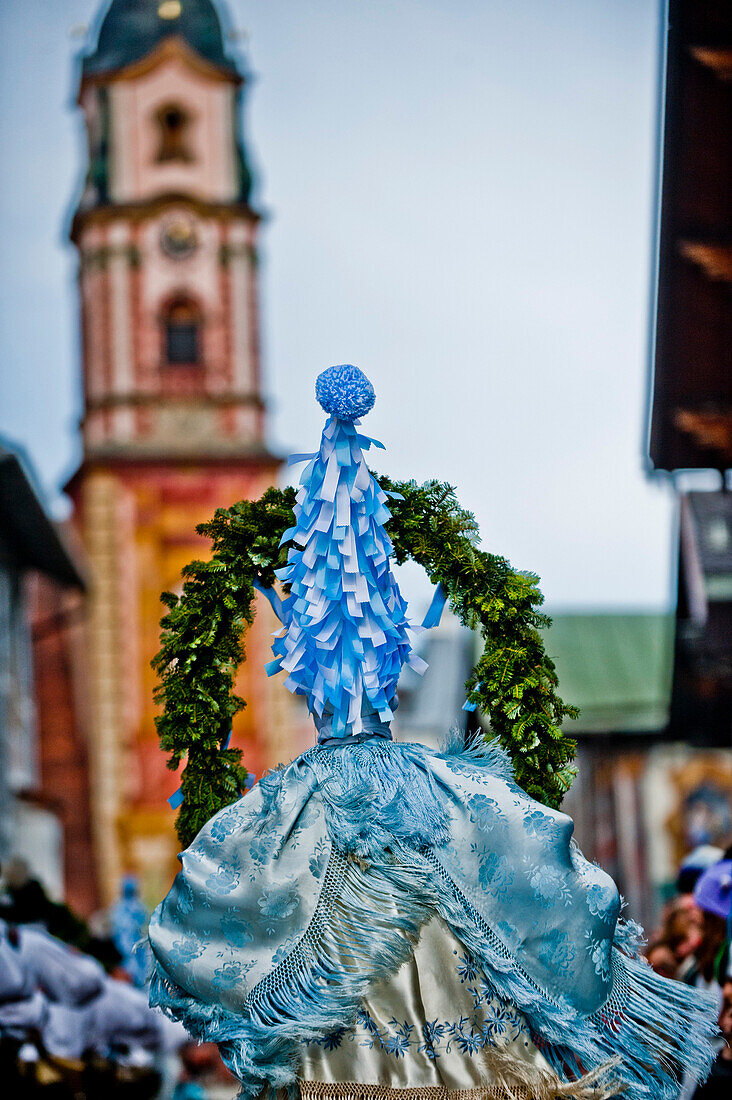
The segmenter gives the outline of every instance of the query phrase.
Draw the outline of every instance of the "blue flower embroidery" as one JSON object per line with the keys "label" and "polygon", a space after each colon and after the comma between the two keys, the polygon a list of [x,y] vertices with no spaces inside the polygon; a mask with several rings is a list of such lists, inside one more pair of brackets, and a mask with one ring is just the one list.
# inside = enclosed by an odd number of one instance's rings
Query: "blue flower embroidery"
{"label": "blue flower embroidery", "polygon": [[426,1021],[422,1026],[422,1035],[424,1042],[418,1048],[418,1052],[423,1053],[430,1059],[434,1060],[440,1056],[436,1048],[438,1047],[445,1033],[446,1025],[438,1022],[437,1018],[432,1021]]}
{"label": "blue flower embroidery", "polygon": [[315,1040],[316,1045],[322,1046],[325,1051],[333,1051],[341,1046],[345,1035],[345,1029],[341,1029],[331,1033],[320,1039]]}
{"label": "blue flower embroidery", "polygon": [[485,1006],[486,1018],[483,1027],[483,1033],[487,1040],[493,1041],[498,1037],[504,1037],[508,1041],[514,1041],[525,1031],[523,1022],[516,1012],[508,1005],[494,997],[491,1002]]}
{"label": "blue flower embroidery", "polygon": [[206,878],[205,888],[215,895],[220,896],[230,893],[239,886],[241,874],[237,861],[230,862],[222,861],[217,867],[215,871]]}
{"label": "blue flower embroidery", "polygon": [[300,899],[296,884],[292,882],[287,882],[283,884],[270,884],[266,886],[258,900],[258,905],[262,916],[279,920],[286,918],[296,911],[300,904]]}
{"label": "blue flower embroidery", "polygon": [[279,965],[292,951],[301,938],[301,933],[298,932],[288,937],[280,945],[273,954],[272,961],[273,966]]}
{"label": "blue flower embroidery", "polygon": [[530,884],[540,905],[546,908],[559,901],[563,901],[565,905],[571,904],[571,893],[567,885],[564,873],[556,867],[544,865],[535,869],[530,876]]}
{"label": "blue flower embroidery", "polygon": [[457,972],[461,983],[468,981],[473,981],[478,977],[479,971],[476,963],[469,955],[465,954],[460,956],[457,968]]}
{"label": "blue flower embroidery", "polygon": [[221,842],[236,831],[238,827],[241,827],[241,818],[238,810],[235,805],[222,810],[213,820],[210,826],[210,834],[212,839],[217,842]]}
{"label": "blue flower embroidery", "polygon": [[611,977],[610,952],[612,944],[609,938],[597,940],[593,939],[588,931],[586,934],[590,942],[587,947],[593,963],[595,971],[604,981],[608,982]]}
{"label": "blue flower embroidery", "polygon": [[[476,1011],[471,1017],[463,1016],[453,1021],[436,1019],[424,1022],[420,1029],[421,1042],[417,1047],[418,1052],[433,1060],[450,1053],[453,1043],[464,1054],[471,1055],[496,1039],[508,1041],[528,1033],[522,1016],[511,1006],[496,996],[469,956],[461,955],[457,973],[462,975],[478,976],[480,989],[468,988],[475,1000]],[[393,1020],[381,1031],[367,1011],[362,1009],[358,1017],[358,1024],[364,1037],[361,1044],[372,1050],[377,1044],[385,1052],[398,1059],[404,1056],[409,1047],[417,1044],[418,1040],[411,1039],[414,1026],[407,1021]]]}
{"label": "blue flower embroidery", "polygon": [[249,846],[249,853],[252,860],[257,864],[263,865],[269,863],[279,846],[282,839],[281,835],[274,831],[255,837],[251,842]]}
{"label": "blue flower embroidery", "polygon": [[251,968],[253,963],[244,963],[232,960],[215,970],[212,976],[212,983],[215,987],[223,989],[227,988],[231,988],[240,982]]}
{"label": "blue flower embroidery", "polygon": [[476,1031],[473,1025],[475,1021],[471,1021],[462,1016],[456,1024],[449,1025],[450,1034],[455,1041],[461,1053],[471,1055],[484,1046],[487,1041],[482,1030]]}
{"label": "blue flower embroidery", "polygon": [[409,1039],[415,1026],[405,1021],[400,1023],[393,1019],[389,1023],[389,1027],[396,1028],[393,1032],[384,1034],[381,1038],[381,1043],[385,1051],[390,1054],[393,1054],[396,1058],[403,1057],[411,1044]]}
{"label": "blue flower embroidery", "polygon": [[200,956],[203,952],[204,948],[203,943],[199,939],[192,937],[183,937],[177,940],[173,941],[168,956],[171,963],[181,965],[189,963]]}
{"label": "blue flower embroidery", "polygon": [[481,887],[488,892],[495,894],[509,887],[513,883],[514,874],[505,855],[494,852],[488,852],[484,849],[479,856],[479,863],[478,876]]}
{"label": "blue flower embroidery", "polygon": [[540,809],[530,811],[523,816],[523,826],[528,836],[547,841],[554,841],[559,831],[559,827],[557,822],[547,811]]}
{"label": "blue flower embroidery", "polygon": [[575,957],[575,947],[570,943],[566,933],[558,929],[552,929],[546,936],[538,952],[538,956],[548,969],[566,973]]}
{"label": "blue flower embroidery", "polygon": [[319,879],[322,875],[328,861],[328,855],[327,846],[325,841],[322,837],[318,842],[309,861],[309,869],[314,878]]}
{"label": "blue flower embroidery", "polygon": [[442,762],[449,770],[454,775],[461,778],[468,777],[472,784],[484,786],[494,783],[494,776],[490,773],[485,774],[481,771],[477,770],[474,764],[461,761],[452,757],[443,755],[441,758]]}
{"label": "blue flower embroidery", "polygon": [[497,802],[493,799],[484,794],[476,793],[467,798],[467,804],[470,809],[470,821],[477,824],[482,831],[490,831],[499,819],[504,816]]}
{"label": "blue flower embroidery", "polygon": [[587,889],[586,901],[590,913],[607,921],[612,921],[615,915],[616,889],[615,885],[610,882],[606,883],[596,882],[590,884]]}
{"label": "blue flower embroidery", "polygon": [[361,1010],[358,1015],[357,1019],[359,1024],[366,1033],[366,1040],[361,1044],[369,1049],[373,1049],[376,1043],[380,1038],[379,1030],[374,1020],[366,1010]]}
{"label": "blue flower embroidery", "polygon": [[240,912],[236,907],[229,907],[220,919],[220,929],[224,938],[231,947],[240,948],[253,941],[253,931],[250,923],[242,920]]}

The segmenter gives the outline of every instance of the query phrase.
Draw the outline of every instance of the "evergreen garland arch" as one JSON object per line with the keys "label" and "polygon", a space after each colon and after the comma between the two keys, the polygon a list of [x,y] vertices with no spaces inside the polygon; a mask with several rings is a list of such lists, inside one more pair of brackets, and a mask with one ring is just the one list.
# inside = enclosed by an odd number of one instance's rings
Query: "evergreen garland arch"
{"label": "evergreen garland arch", "polygon": [[[218,509],[213,519],[196,530],[213,541],[213,554],[209,561],[194,561],[185,568],[182,596],[164,592],[162,599],[168,610],[161,622],[161,648],[151,663],[161,678],[154,697],[163,709],[156,719],[161,748],[169,753],[168,766],[175,771],[185,759],[181,785],[183,799],[175,826],[181,843],[185,848],[214,813],[241,796],[247,776],[240,749],[227,747],[232,718],[246,703],[233,692],[237,667],[244,658],[244,634],[254,618],[255,583],[267,588],[275,583],[275,569],[286,565],[289,542],[279,546],[283,533],[292,526],[295,488],[268,489],[258,501],[242,500],[229,509]],[[423,566],[431,582],[441,584],[452,610],[465,625],[480,632],[485,647],[466,684],[468,698],[490,721],[489,733],[510,753],[517,782],[531,797],[557,808],[574,776],[575,742],[561,731],[562,721],[579,713],[558,697],[556,672],[538,631],[551,621],[538,610],[543,601],[536,575],[513,570],[507,560],[478,548],[479,531],[473,515],[460,507],[451,486],[440,482],[393,481],[386,476],[374,475],[383,490],[400,495],[390,500],[391,519],[386,523],[398,565],[410,559]]]}

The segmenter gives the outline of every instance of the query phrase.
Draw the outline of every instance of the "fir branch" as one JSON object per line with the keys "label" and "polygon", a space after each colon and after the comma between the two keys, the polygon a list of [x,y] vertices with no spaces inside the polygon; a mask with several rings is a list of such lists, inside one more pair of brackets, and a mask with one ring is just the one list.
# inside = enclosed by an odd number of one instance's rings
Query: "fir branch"
{"label": "fir branch", "polygon": [[[154,697],[162,708],[156,722],[161,748],[170,754],[168,764],[175,770],[185,761],[181,782],[183,798],[176,825],[181,843],[186,846],[214,813],[240,796],[247,775],[239,749],[221,747],[229,733],[233,717],[246,703],[234,694],[235,671],[244,658],[244,635],[254,616],[254,581],[266,588],[275,584],[275,569],[286,564],[288,544],[281,545],[282,533],[293,524],[294,489],[270,489],[257,501],[241,501],[228,509],[221,509],[197,531],[212,540],[212,558],[186,566],[182,596],[163,594],[167,612],[161,621],[161,648],[152,663],[160,678]],[[411,559],[420,563],[433,583],[441,582],[453,611],[465,625],[482,633],[484,650],[467,682],[468,697],[489,721],[489,733],[507,749],[512,759],[517,781],[533,798],[557,807],[572,780],[575,743],[560,731],[563,720],[578,713],[557,695],[557,674],[538,631],[551,621],[538,610],[543,601],[536,575],[514,571],[505,559],[478,549],[479,532],[474,516],[459,506],[451,486],[438,482],[398,482],[379,475],[381,488],[401,496],[391,499],[388,529],[397,563]]]}

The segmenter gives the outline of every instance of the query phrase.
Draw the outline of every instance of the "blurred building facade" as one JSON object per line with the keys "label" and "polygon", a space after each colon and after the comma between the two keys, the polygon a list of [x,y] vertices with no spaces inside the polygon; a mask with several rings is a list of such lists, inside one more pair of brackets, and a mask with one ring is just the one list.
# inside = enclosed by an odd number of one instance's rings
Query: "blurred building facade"
{"label": "blurred building facade", "polygon": [[683,471],[718,471],[719,491],[681,493],[678,604],[670,735],[702,745],[732,746],[732,501],[724,482],[732,463],[732,21],[728,4],[718,0],[671,0],[669,11],[658,287],[658,302],[649,457],[655,470],[669,472],[676,483]]}
{"label": "blurred building facade", "polygon": [[[732,39],[729,5],[721,0],[670,0],[668,10],[656,321],[649,433],[649,456],[652,469],[668,476],[679,498],[678,599],[664,642],[667,717],[644,750],[617,738],[609,748],[615,757],[604,787],[610,790],[628,776],[628,794],[614,832],[617,844],[637,820],[635,851],[623,886],[630,897],[634,888],[633,859],[662,892],[675,863],[698,843],[732,843],[732,502],[726,483],[732,458]],[[712,485],[717,471],[717,491],[688,491],[695,478]]]}
{"label": "blurred building facade", "polygon": [[583,847],[616,877],[633,913],[649,922],[672,890],[680,859],[698,844],[732,844],[732,502],[724,483],[732,460],[732,286],[732,27],[728,4],[718,0],[669,0],[663,113],[663,143],[656,321],[648,452],[653,471],[666,471],[675,487],[689,481],[689,471],[706,471],[707,485],[718,471],[718,491],[679,491],[678,600],[673,615],[558,616],[547,635],[547,649],[556,662],[564,697],[581,706],[581,715],[570,731],[578,740],[579,775],[565,802]]}
{"label": "blurred building facade", "polygon": [[[22,455],[9,446],[0,445],[0,866],[10,859],[24,859],[54,897],[68,892],[77,905],[92,906],[96,902],[94,874],[79,878],[75,869],[91,862],[91,843],[85,743],[77,711],[75,680],[53,652],[39,655],[43,676],[35,676],[40,649],[47,635],[66,640],[67,633],[79,627],[84,583],[78,565],[63,537],[47,514]],[[43,685],[53,687],[53,714],[49,713]]]}
{"label": "blurred building facade", "polygon": [[728,796],[732,774],[732,756],[712,747],[703,751],[670,735],[669,725],[674,655],[675,618],[672,613],[577,612],[554,614],[552,625],[545,633],[546,650],[556,665],[563,697],[580,708],[579,718],[564,727],[578,742],[578,774],[563,806],[575,821],[575,835],[586,854],[597,861],[617,880],[633,916],[649,925],[656,919],[661,903],[672,895],[679,863],[687,852],[702,843],[727,844],[732,825]]}
{"label": "blurred building facade", "polygon": [[[70,233],[77,252],[84,403],[82,463],[67,486],[89,573],[83,694],[87,712],[93,855],[86,874],[97,877],[101,903],[113,900],[123,873],[137,874],[150,901],[164,893],[175,865],[174,813],[165,801],[179,785],[157,744],[151,660],[159,646],[160,592],[180,591],[182,566],[207,554],[207,542],[196,534],[195,526],[242,497],[257,497],[275,481],[280,462],[267,448],[260,364],[257,248],[260,219],[250,202],[252,181],[241,136],[241,109],[245,75],[228,52],[220,15],[211,0],[115,0],[105,8],[94,46],[80,59],[79,102],[88,136],[88,169]],[[262,600],[237,686],[249,705],[235,720],[233,742],[245,748],[246,766],[257,774],[297,750],[298,713],[282,688],[267,680],[262,670],[275,620]],[[53,661],[42,662],[40,690],[53,697]]]}

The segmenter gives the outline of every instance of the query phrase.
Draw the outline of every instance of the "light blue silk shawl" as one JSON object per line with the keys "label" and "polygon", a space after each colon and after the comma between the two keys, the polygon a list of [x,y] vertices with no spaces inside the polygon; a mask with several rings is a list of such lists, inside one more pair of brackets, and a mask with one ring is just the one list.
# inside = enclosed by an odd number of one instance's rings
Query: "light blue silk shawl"
{"label": "light blue silk shawl", "polygon": [[636,927],[619,921],[620,899],[614,883],[601,869],[587,862],[573,843],[571,819],[530,799],[513,781],[504,754],[482,742],[439,751],[377,738],[341,747],[317,747],[263,778],[246,797],[215,815],[180,859],[183,868],[150,922],[150,939],[156,962],[151,999],[200,1038],[218,1042],[246,1095],[255,1096],[266,1082],[277,1088],[295,1081],[298,1046],[350,1025],[370,984],[395,970],[408,956],[423,924],[437,912],[469,951],[498,994],[523,1012],[538,1047],[563,1079],[571,1080],[618,1057],[617,1078],[630,1100],[674,1096],[679,1067],[703,1074],[711,1059],[708,1037],[714,1029],[714,1009],[694,990],[658,977],[637,955]]}

